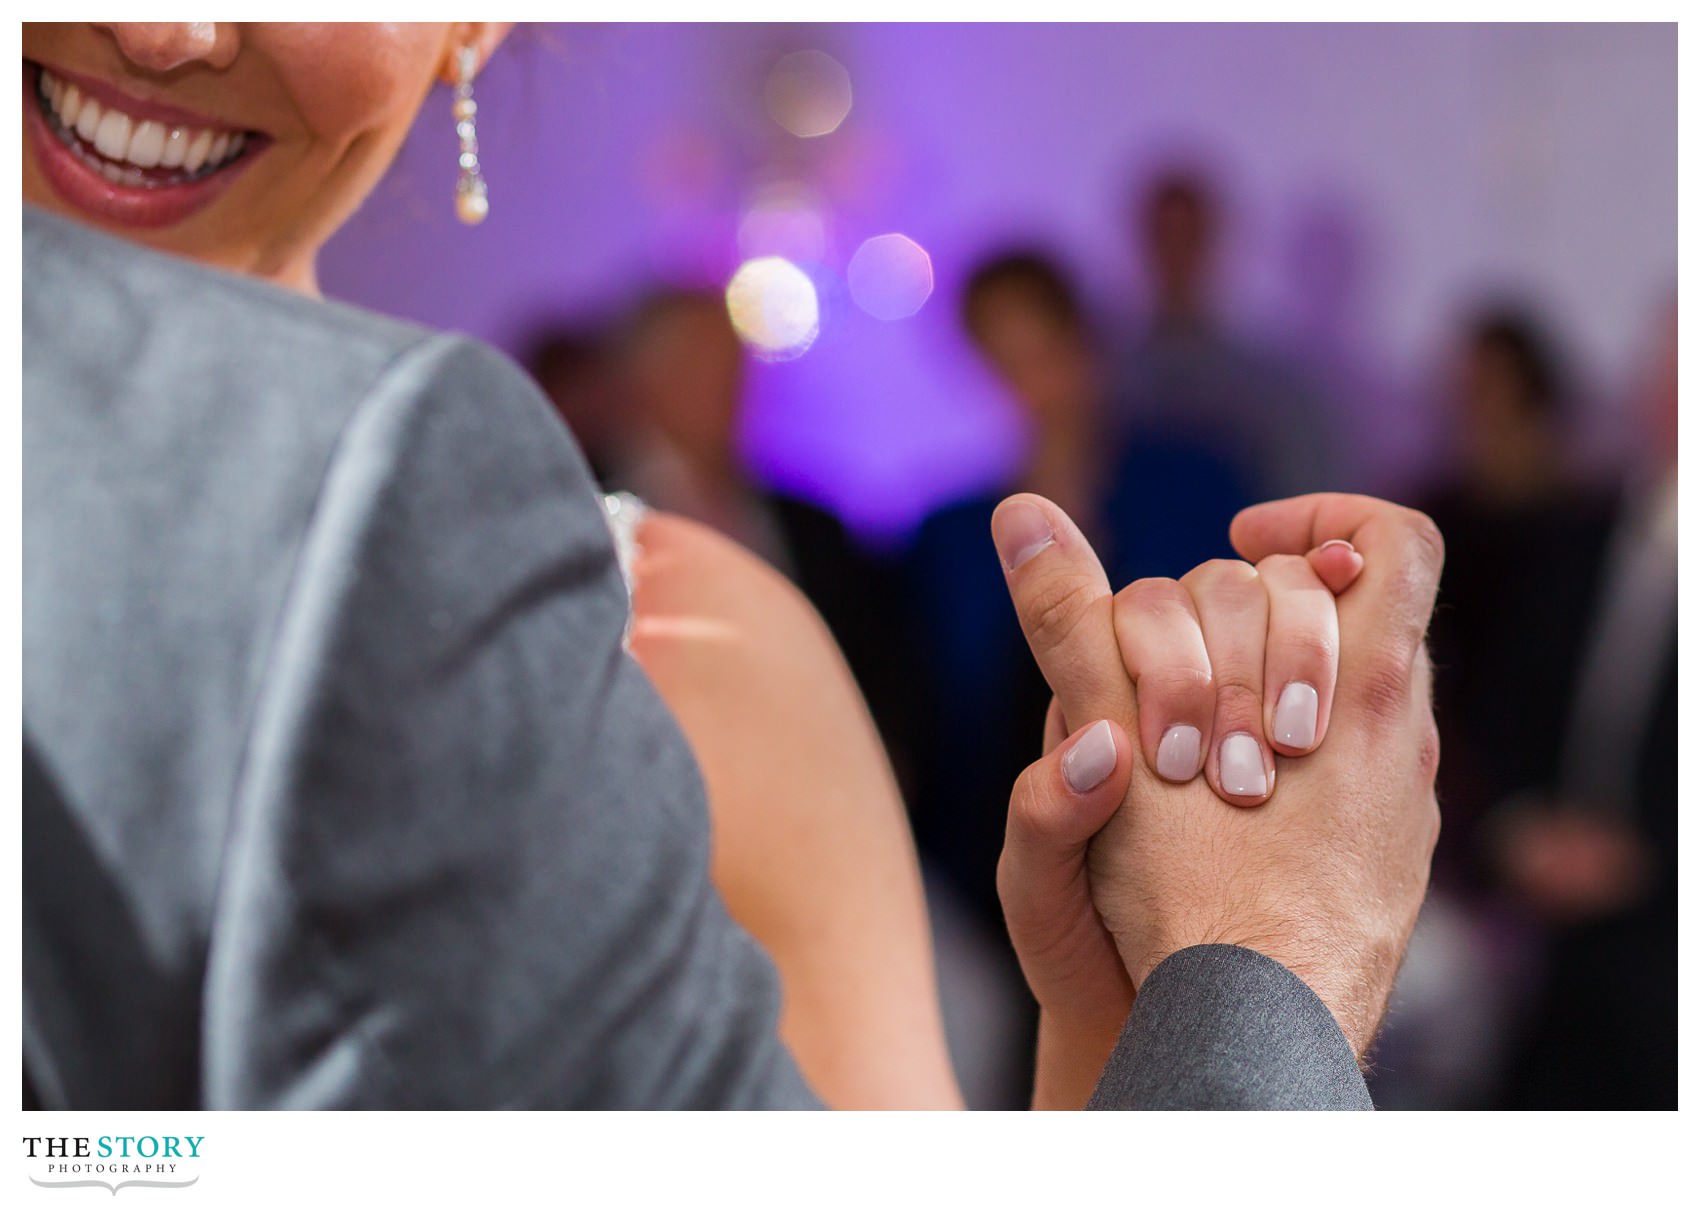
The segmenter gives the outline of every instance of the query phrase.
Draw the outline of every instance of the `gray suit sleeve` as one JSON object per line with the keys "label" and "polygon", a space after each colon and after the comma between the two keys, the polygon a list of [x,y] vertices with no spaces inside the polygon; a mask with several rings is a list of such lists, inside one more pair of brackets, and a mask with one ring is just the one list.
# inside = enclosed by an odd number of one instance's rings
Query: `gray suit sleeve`
{"label": "gray suit sleeve", "polygon": [[708,879],[708,819],[700,777],[678,728],[620,642],[627,606],[609,539],[581,456],[527,379],[501,357],[467,340],[440,337],[407,352],[355,414],[334,452],[280,619],[250,729],[218,899],[206,986],[202,1082],[208,1106],[485,1107],[804,1107],[818,1105],[777,1036],[778,988],[771,962],[727,914]]}
{"label": "gray suit sleeve", "polygon": [[1328,1008],[1300,978],[1275,960],[1236,945],[1200,945],[1176,952],[1156,967],[1141,986],[1117,1046],[1087,1109],[1304,1109],[1369,1110],[1374,1109],[1351,1047]]}

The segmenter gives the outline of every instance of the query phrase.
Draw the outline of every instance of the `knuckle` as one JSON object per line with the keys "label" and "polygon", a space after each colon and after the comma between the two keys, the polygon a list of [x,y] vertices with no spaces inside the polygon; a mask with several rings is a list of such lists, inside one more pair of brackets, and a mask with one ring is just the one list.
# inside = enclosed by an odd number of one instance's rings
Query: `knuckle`
{"label": "knuckle", "polygon": [[1414,509],[1408,511],[1414,544],[1419,553],[1419,558],[1425,560],[1429,569],[1437,573],[1444,564],[1445,550],[1444,537],[1436,524],[1427,514]]}
{"label": "knuckle", "polygon": [[1168,617],[1177,610],[1191,616],[1190,595],[1181,583],[1171,578],[1149,577],[1132,582],[1115,595],[1115,608],[1117,613],[1148,618]]}
{"label": "knuckle", "polygon": [[1383,723],[1389,723],[1403,718],[1410,709],[1412,702],[1412,671],[1409,659],[1384,647],[1366,655],[1360,686],[1360,697],[1363,708],[1371,718]]}
{"label": "knuckle", "polygon": [[1337,637],[1321,629],[1306,628],[1290,632],[1278,638],[1272,645],[1280,659],[1297,671],[1308,672],[1330,669],[1336,663],[1338,652]]}
{"label": "knuckle", "polygon": [[1029,641],[1036,651],[1050,651],[1064,646],[1086,615],[1097,595],[1093,586],[1085,580],[1068,579],[1049,583],[1038,589],[1027,603],[1022,615]]}
{"label": "knuckle", "polygon": [[1309,561],[1303,556],[1286,553],[1275,553],[1265,557],[1256,564],[1256,572],[1261,576],[1275,576],[1284,580],[1308,573],[1310,569]]}
{"label": "knuckle", "polygon": [[1441,749],[1440,734],[1431,714],[1424,724],[1418,747],[1418,765],[1419,775],[1424,786],[1432,788],[1436,780],[1439,768]]}
{"label": "knuckle", "polygon": [[1137,686],[1141,704],[1163,704],[1178,710],[1207,705],[1212,683],[1211,671],[1187,665],[1171,665],[1147,671],[1140,676]]}
{"label": "knuckle", "polygon": [[1226,558],[1217,558],[1202,563],[1181,578],[1181,583],[1194,591],[1219,592],[1248,587],[1256,583],[1258,570],[1246,561]]}
{"label": "knuckle", "polygon": [[996,872],[996,887],[1000,902],[1007,910],[1016,910],[1022,906],[1021,894],[1022,888],[1021,881],[1016,878],[1007,843],[1000,855]]}
{"label": "knuckle", "polygon": [[1003,844],[998,863],[998,876],[1000,887],[1005,878],[1015,873],[1024,855],[1043,839],[1046,833],[1045,810],[1041,789],[1042,779],[1035,776],[1038,763],[1025,769],[1017,780],[1011,794]]}
{"label": "knuckle", "polygon": [[1016,781],[1012,790],[1009,803],[1006,837],[1010,839],[1022,834],[1030,834],[1037,831],[1043,811],[1042,779],[1037,776],[1040,762],[1025,768]]}
{"label": "knuckle", "polygon": [[1214,682],[1216,692],[1217,710],[1219,716],[1242,717],[1247,720],[1260,720],[1262,703],[1261,688],[1256,679],[1249,671],[1236,669],[1216,670]]}
{"label": "knuckle", "polygon": [[1397,562],[1394,589],[1398,599],[1409,604],[1410,608],[1421,612],[1425,622],[1428,611],[1432,609],[1433,598],[1444,563],[1445,543],[1438,526],[1426,514],[1410,509],[1403,511],[1407,541],[1403,555]]}

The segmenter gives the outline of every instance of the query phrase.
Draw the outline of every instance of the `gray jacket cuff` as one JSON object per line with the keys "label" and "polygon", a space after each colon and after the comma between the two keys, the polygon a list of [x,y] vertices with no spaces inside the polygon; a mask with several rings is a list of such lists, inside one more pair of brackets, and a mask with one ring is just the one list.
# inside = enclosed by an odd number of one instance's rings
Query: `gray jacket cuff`
{"label": "gray jacket cuff", "polygon": [[1087,1109],[1307,1109],[1374,1110],[1354,1054],[1329,1009],[1303,981],[1283,965],[1255,951],[1232,945],[1199,945],[1169,955],[1146,979]]}

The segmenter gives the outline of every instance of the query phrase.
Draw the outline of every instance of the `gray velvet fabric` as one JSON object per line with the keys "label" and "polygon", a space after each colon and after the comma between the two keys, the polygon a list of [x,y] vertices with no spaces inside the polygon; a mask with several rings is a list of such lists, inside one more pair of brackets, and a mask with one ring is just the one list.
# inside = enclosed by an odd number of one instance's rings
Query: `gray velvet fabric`
{"label": "gray velvet fabric", "polygon": [[700,779],[682,734],[619,642],[627,605],[610,543],[583,459],[527,378],[493,351],[150,255],[29,211],[24,220],[24,1047],[26,1074],[46,1107],[726,1107],[815,1105],[777,1034],[777,980],[769,960],[727,914],[708,881],[708,821]]}
{"label": "gray velvet fabric", "polygon": [[[23,239],[23,1053],[27,1101],[47,1107],[816,1107],[776,1031],[778,994],[772,963],[728,915],[708,880],[708,822],[700,778],[678,727],[620,643],[627,601],[584,460],[527,378],[493,351],[145,252],[25,208]],[[1094,1101],[1101,1106],[1368,1105],[1328,1011],[1287,971],[1251,952],[1203,948],[1171,958],[1149,979]]]}
{"label": "gray velvet fabric", "polygon": [[1350,1046],[1328,1008],[1302,980],[1278,962],[1243,947],[1204,944],[1179,951],[1160,963],[1142,983],[1113,1060],[1096,1089],[1087,1109],[1281,1109],[1370,1110],[1374,1109]]}

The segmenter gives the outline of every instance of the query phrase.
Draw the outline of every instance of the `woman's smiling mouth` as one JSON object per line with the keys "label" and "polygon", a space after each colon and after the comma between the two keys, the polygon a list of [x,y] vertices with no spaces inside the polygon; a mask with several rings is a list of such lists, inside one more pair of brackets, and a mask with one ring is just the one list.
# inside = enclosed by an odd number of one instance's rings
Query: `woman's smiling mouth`
{"label": "woman's smiling mouth", "polygon": [[269,141],[260,133],[219,126],[172,107],[132,100],[101,82],[60,73],[26,62],[24,85],[34,103],[25,102],[43,171],[57,192],[81,209],[108,220],[132,226],[160,226],[176,222],[209,203]]}

